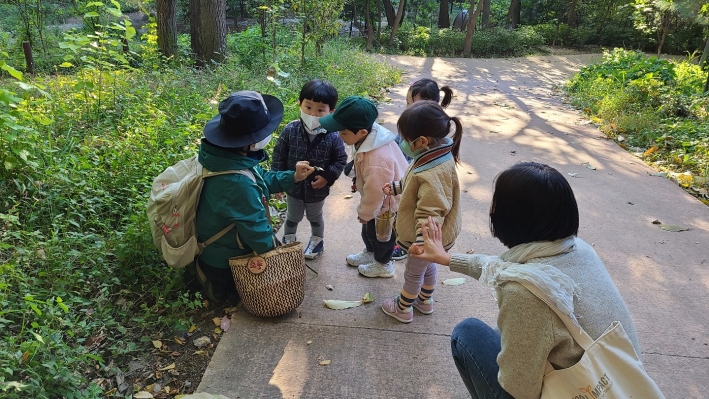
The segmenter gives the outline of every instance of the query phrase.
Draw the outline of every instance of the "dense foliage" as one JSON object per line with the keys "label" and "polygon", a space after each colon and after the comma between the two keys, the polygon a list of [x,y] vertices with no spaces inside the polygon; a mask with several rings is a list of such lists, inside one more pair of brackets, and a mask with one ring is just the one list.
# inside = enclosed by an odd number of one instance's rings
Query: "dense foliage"
{"label": "dense foliage", "polygon": [[143,354],[158,333],[191,326],[190,310],[205,305],[198,294],[185,291],[181,272],[166,269],[153,245],[144,211],[151,180],[167,166],[195,153],[204,124],[216,114],[217,103],[232,92],[249,88],[278,96],[286,106],[284,123],[297,118],[297,95],[304,81],[316,77],[330,79],[343,96],[355,94],[377,98],[400,77],[397,71],[338,40],[325,44],[319,57],[309,45],[305,65],[301,65],[301,47],[287,28],[278,30],[278,60],[274,59],[269,38],[263,38],[257,28],[228,36],[230,56],[223,64],[197,71],[188,66],[166,66],[156,53],[154,32],[131,44],[131,53],[114,52],[111,30],[99,28],[93,33],[74,32],[61,40],[65,73],[29,79],[2,61],[0,66],[13,75],[0,82],[0,231],[0,394],[4,398],[98,398],[111,386],[110,374],[124,366],[126,358]]}
{"label": "dense foliage", "polygon": [[584,68],[568,82],[567,89],[575,104],[593,117],[607,135],[660,168],[670,172],[682,172],[681,176],[675,175],[680,184],[686,187],[694,187],[693,191],[701,196],[708,205],[706,198],[707,180],[709,176],[709,92],[704,92],[706,73],[689,60],[663,60],[636,52],[617,49],[605,53],[602,61]]}

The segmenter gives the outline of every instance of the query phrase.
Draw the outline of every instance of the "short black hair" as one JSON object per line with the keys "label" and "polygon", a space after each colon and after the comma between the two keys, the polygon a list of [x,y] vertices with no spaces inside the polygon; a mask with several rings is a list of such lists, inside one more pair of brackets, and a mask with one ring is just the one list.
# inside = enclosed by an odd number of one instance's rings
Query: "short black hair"
{"label": "short black hair", "polygon": [[326,104],[330,107],[330,110],[334,110],[338,100],[338,93],[334,86],[328,81],[320,79],[314,79],[307,82],[302,88],[299,95],[299,103],[305,99]]}
{"label": "short black hair", "polygon": [[567,180],[555,169],[547,165],[534,162],[523,162],[515,165],[502,172],[496,177],[493,197],[490,209],[490,229],[493,236],[498,238],[508,249],[521,244],[539,241],[553,241],[578,234],[579,214],[574,194]]}

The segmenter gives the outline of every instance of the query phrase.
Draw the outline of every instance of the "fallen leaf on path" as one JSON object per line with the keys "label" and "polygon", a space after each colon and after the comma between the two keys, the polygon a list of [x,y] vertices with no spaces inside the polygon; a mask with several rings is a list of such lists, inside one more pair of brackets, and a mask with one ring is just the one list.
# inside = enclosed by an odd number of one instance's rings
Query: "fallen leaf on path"
{"label": "fallen leaf on path", "polygon": [[656,173],[650,174],[650,176],[663,177],[667,177],[668,174],[665,172],[660,172]]}
{"label": "fallen leaf on path", "polygon": [[464,284],[466,280],[464,279],[466,278],[453,278],[449,279],[443,280],[442,284],[450,286],[455,286]]}
{"label": "fallen leaf on path", "polygon": [[662,224],[661,223],[660,228],[666,231],[673,232],[678,232],[692,230],[689,228],[687,228],[675,225],[666,225]]}
{"label": "fallen leaf on path", "polygon": [[221,320],[220,327],[224,332],[228,331],[228,330],[230,327],[230,320],[228,317],[224,316]]}
{"label": "fallen leaf on path", "polygon": [[575,178],[579,178],[581,177],[579,173],[566,173],[570,176]]}
{"label": "fallen leaf on path", "polygon": [[219,327],[221,324],[221,318],[217,317],[214,317],[212,320],[215,326]]}
{"label": "fallen leaf on path", "polygon": [[162,342],[159,340],[153,340],[152,343],[155,348],[160,349],[162,346]]}
{"label": "fallen leaf on path", "polygon": [[135,393],[133,396],[134,399],[147,399],[154,398],[154,396],[150,393],[145,391],[142,391]]}
{"label": "fallen leaf on path", "polygon": [[329,365],[331,362],[331,360],[321,360],[320,362],[319,360],[319,365],[324,366]]}
{"label": "fallen leaf on path", "polygon": [[345,199],[350,199],[354,196],[347,194],[349,195],[345,195],[344,198]]}
{"label": "fallen leaf on path", "polygon": [[194,340],[193,343],[197,348],[202,347],[210,344],[211,342],[209,338],[205,336],[203,336]]}
{"label": "fallen leaf on path", "polygon": [[472,254],[476,251],[473,249],[469,249],[471,250],[466,251],[466,254]]}
{"label": "fallen leaf on path", "polygon": [[368,292],[366,293],[365,293],[362,299],[362,302],[365,303],[369,303],[374,301],[374,298],[372,294]]}
{"label": "fallen leaf on path", "polygon": [[193,324],[190,328],[189,327],[188,333],[193,333],[197,328],[197,326]]}
{"label": "fallen leaf on path", "polygon": [[616,139],[618,142],[622,142],[626,140],[625,139],[624,136],[620,135],[619,134],[616,138]]}
{"label": "fallen leaf on path", "polygon": [[589,163],[588,162],[586,163],[581,164],[583,165],[588,169],[592,170],[596,170],[597,168]]}
{"label": "fallen leaf on path", "polygon": [[176,365],[177,364],[173,363],[165,367],[158,369],[160,371],[164,371],[168,370],[175,369]]}
{"label": "fallen leaf on path", "polygon": [[235,307],[229,307],[224,309],[224,312],[228,314],[231,313],[237,312],[238,311],[238,307],[234,306]]}
{"label": "fallen leaf on path", "polygon": [[312,340],[310,340],[305,343],[308,345],[312,344]]}
{"label": "fallen leaf on path", "polygon": [[335,300],[324,300],[325,306],[331,309],[339,310],[356,307],[362,305],[363,301],[355,301]]}
{"label": "fallen leaf on path", "polygon": [[328,284],[325,288],[332,291],[334,288],[333,286]]}
{"label": "fallen leaf on path", "polygon": [[655,224],[660,224],[662,223],[658,220],[654,220],[650,223]]}

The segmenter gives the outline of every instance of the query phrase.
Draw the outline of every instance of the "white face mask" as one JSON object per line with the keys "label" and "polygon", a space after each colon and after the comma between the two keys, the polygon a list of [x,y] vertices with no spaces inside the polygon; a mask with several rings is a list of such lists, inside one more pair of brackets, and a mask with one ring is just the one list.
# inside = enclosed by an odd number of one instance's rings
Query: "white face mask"
{"label": "white face mask", "polygon": [[304,126],[308,132],[312,132],[316,129],[321,126],[319,120],[319,118],[311,115],[306,114],[301,108],[300,113],[300,117],[304,124]]}
{"label": "white face mask", "polygon": [[270,134],[262,140],[256,143],[251,145],[250,148],[251,151],[256,151],[261,150],[266,147],[266,146],[270,141],[272,138],[272,134]]}

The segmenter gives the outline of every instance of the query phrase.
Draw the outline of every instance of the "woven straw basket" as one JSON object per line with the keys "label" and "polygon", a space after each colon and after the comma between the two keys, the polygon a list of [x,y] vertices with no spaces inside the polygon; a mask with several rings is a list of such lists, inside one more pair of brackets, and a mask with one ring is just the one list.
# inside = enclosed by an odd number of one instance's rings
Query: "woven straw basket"
{"label": "woven straw basket", "polygon": [[306,271],[303,253],[303,243],[296,242],[280,246],[266,253],[259,255],[265,262],[265,266],[258,274],[249,269],[249,262],[256,255],[247,255],[230,258],[229,263],[237,290],[241,297],[245,309],[253,315],[260,317],[273,317],[285,314],[300,306],[304,298],[305,278]]}

